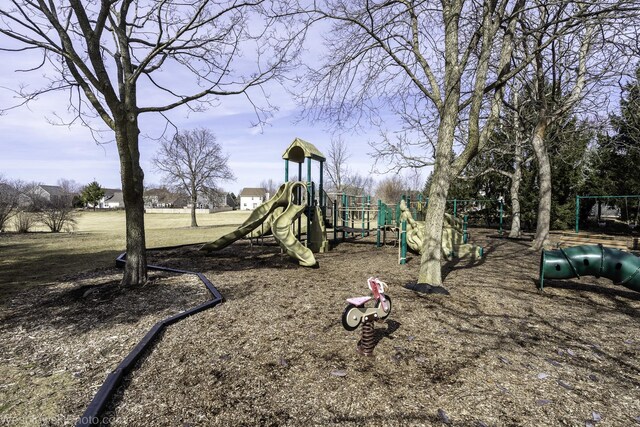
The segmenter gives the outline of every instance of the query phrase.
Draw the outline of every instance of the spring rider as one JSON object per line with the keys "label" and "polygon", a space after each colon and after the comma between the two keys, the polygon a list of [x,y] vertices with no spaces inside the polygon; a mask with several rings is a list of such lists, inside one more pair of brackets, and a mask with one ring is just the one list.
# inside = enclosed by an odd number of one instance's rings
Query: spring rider
{"label": "spring rider", "polygon": [[[344,328],[349,331],[354,331],[362,322],[362,336],[356,347],[358,353],[367,356],[373,356],[373,352],[375,345],[373,322],[384,320],[389,316],[392,307],[391,298],[385,292],[386,283],[382,282],[377,278],[372,277],[367,280],[369,289],[372,291],[373,296],[366,296],[349,298],[346,300],[348,304],[343,313],[342,318],[342,323]],[[364,305],[370,301],[374,301],[374,307],[368,307]]]}

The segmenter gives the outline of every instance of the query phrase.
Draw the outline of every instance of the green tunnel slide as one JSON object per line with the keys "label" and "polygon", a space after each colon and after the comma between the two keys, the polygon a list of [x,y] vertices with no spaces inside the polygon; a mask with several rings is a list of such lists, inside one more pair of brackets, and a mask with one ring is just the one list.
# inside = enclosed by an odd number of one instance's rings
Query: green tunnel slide
{"label": "green tunnel slide", "polygon": [[640,258],[630,253],[620,250],[599,245],[583,245],[555,250],[543,251],[541,256],[539,288],[543,289],[545,279],[563,279],[578,278],[583,275],[589,275],[597,277],[604,277],[613,281],[614,285],[621,285],[640,293]]}

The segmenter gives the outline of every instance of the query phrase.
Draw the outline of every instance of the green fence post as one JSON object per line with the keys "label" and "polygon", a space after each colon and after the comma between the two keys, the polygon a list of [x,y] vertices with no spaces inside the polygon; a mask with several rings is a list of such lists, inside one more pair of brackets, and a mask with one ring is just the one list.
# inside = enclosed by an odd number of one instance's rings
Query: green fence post
{"label": "green fence post", "polygon": [[580,200],[580,196],[578,195],[576,195],[576,212],[575,216],[576,220],[575,225],[575,233],[578,234],[579,232],[579,218]]}
{"label": "green fence post", "polygon": [[383,217],[382,208],[382,203],[380,199],[378,201],[378,212],[377,225],[377,229],[376,246],[379,247],[381,246],[381,240],[380,242],[381,232],[381,221]]}
{"label": "green fence post", "polygon": [[347,219],[347,209],[348,199],[345,193],[343,191],[342,196],[342,211],[343,211],[341,216],[342,222],[342,238],[344,241],[345,235],[344,227],[348,226]]}
{"label": "green fence post", "polygon": [[365,196],[361,196],[362,209],[361,210],[361,237],[365,237],[364,227],[364,223],[365,205]]}
{"label": "green fence post", "polygon": [[399,262],[401,265],[406,263],[407,242],[406,239],[406,221],[402,221],[401,226],[401,232],[400,253],[400,258]]}
{"label": "green fence post", "polygon": [[457,199],[454,199],[453,202],[453,216],[456,217],[457,217]]}
{"label": "green fence post", "polygon": [[319,199],[320,208],[322,213],[322,221],[324,222],[326,214],[326,201],[324,196],[323,175],[323,170],[324,162],[320,160],[319,165],[320,163],[319,170],[319,185],[318,189]]}
{"label": "green fence post", "polygon": [[333,243],[336,243],[338,240],[338,198],[336,195],[336,199],[333,202]]}
{"label": "green fence post", "polygon": [[366,214],[367,220],[367,236],[371,235],[370,234],[370,222],[371,202],[371,196],[369,195],[367,195],[367,210]]}

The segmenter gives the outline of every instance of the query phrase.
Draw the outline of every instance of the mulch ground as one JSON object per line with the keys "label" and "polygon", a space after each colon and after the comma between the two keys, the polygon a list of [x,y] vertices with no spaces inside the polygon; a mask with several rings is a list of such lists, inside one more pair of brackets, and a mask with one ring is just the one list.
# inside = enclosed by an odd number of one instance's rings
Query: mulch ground
{"label": "mulch ground", "polygon": [[[247,242],[238,242],[216,253],[204,254],[192,247],[150,253],[150,263],[203,272],[227,299],[223,304],[171,326],[118,392],[106,415],[113,425],[207,426],[212,425],[413,425],[514,426],[566,425],[628,426],[640,423],[640,294],[590,276],[577,280],[546,282],[543,294],[536,290],[539,255],[528,250],[528,243],[489,238],[478,232],[474,242],[485,246],[486,258],[471,265],[463,260],[446,265],[445,292],[425,294],[405,288],[417,277],[419,257],[414,255],[406,266],[397,265],[397,247],[374,248],[373,237],[342,243],[326,254],[317,254],[320,269],[301,268],[272,245],[250,248]],[[0,321],[0,361],[10,374],[0,390],[0,417],[20,425],[23,416],[45,413],[69,424],[81,414],[108,372],[112,370],[155,321],[206,300],[205,290],[193,276],[158,275],[150,285],[135,291],[122,291],[112,285],[118,273],[110,270],[52,285],[40,295],[11,296],[16,301],[4,306]],[[375,358],[364,358],[354,351],[360,331],[345,332],[340,319],[348,297],[367,295],[366,279],[373,275],[388,283],[393,305],[391,316],[376,326]],[[40,391],[36,396],[26,386]]]}

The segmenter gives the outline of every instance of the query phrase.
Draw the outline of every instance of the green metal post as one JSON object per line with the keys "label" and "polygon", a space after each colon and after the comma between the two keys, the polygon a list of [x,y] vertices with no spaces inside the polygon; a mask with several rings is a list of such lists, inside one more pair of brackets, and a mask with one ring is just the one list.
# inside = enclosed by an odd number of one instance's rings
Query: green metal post
{"label": "green metal post", "polygon": [[382,211],[382,203],[380,199],[378,201],[378,210],[377,227],[376,246],[379,247],[381,246],[381,240],[380,242],[381,232],[381,222],[384,215]]}
{"label": "green metal post", "polygon": [[337,223],[338,219],[337,204],[337,198],[336,196],[336,200],[333,201],[333,218],[334,242],[335,244],[337,241]]}
{"label": "green metal post", "polygon": [[323,222],[324,222],[326,214],[326,201],[324,196],[323,187],[323,166],[324,162],[320,160],[319,181],[319,185],[318,189],[319,193],[319,201],[322,214],[323,218]]}
{"label": "green metal post", "polygon": [[289,160],[287,159],[285,159],[285,183],[288,182],[289,176]]}
{"label": "green metal post", "polygon": [[347,195],[343,192],[342,197],[342,208],[343,212],[342,213],[342,228],[343,226],[342,234],[342,238],[344,241],[345,235],[344,227],[348,226],[348,221],[347,217],[348,215],[347,211],[348,203],[348,199]]}
{"label": "green metal post", "polygon": [[457,199],[454,199],[453,202],[453,216],[456,217],[457,217]]}
{"label": "green metal post", "polygon": [[367,211],[366,215],[367,219],[367,236],[371,235],[370,234],[370,222],[371,202],[371,196],[369,195],[367,195]]}
{"label": "green metal post", "polygon": [[312,187],[311,168],[311,160],[310,156],[307,160],[307,207],[306,211],[307,221],[307,237],[305,246],[309,247],[311,224],[311,211],[313,204],[314,200],[314,196]]}
{"label": "green metal post", "polygon": [[580,200],[580,196],[578,195],[576,195],[576,209],[575,220],[576,218],[575,227],[575,233],[578,234],[579,232],[579,218]]}
{"label": "green metal post", "polygon": [[[301,216],[299,216],[297,222],[298,226],[298,230],[297,237],[298,241],[301,241],[301,234],[302,220]],[[302,163],[298,163],[298,181],[302,182]],[[297,197],[298,203],[302,204],[302,189],[298,187]]]}
{"label": "green metal post", "polygon": [[365,237],[364,228],[364,216],[365,210],[364,212],[365,204],[365,196],[361,196],[362,209],[361,210],[361,237]]}
{"label": "green metal post", "polygon": [[354,234],[353,229],[355,229],[355,224],[354,219],[355,221],[356,205],[356,200],[357,200],[355,196],[351,196],[352,198],[351,204],[354,208],[354,212],[349,211],[350,225],[350,226],[352,230],[351,237],[355,237],[355,232]]}
{"label": "green metal post", "polygon": [[400,258],[399,263],[402,264],[406,264],[407,243],[406,238],[406,221],[402,221],[401,226],[401,232],[400,253]]}

